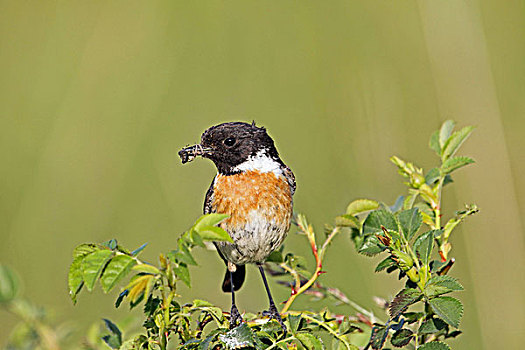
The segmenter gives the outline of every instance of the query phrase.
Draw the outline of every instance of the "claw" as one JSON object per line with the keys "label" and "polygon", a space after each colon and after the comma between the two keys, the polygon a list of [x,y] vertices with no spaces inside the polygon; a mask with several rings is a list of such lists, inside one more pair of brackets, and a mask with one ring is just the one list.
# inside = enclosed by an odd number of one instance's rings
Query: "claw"
{"label": "claw", "polygon": [[287,329],[282,319],[280,314],[275,305],[270,305],[270,306],[269,310],[261,312],[263,316],[268,316],[270,320],[274,319],[274,320],[278,321],[285,334],[287,331]]}
{"label": "claw", "polygon": [[237,305],[232,305],[232,307],[230,313],[230,329],[232,329],[236,327],[242,323],[243,321],[242,317],[236,306]]}

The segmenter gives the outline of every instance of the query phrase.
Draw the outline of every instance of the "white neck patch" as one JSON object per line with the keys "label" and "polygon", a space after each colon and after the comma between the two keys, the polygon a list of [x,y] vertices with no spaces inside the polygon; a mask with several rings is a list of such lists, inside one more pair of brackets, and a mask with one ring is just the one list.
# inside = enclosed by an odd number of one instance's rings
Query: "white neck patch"
{"label": "white neck patch", "polygon": [[264,148],[254,156],[250,156],[246,161],[236,166],[233,170],[236,171],[258,171],[264,173],[269,172],[273,172],[277,177],[283,174],[280,163],[276,161],[266,154],[266,150]]}

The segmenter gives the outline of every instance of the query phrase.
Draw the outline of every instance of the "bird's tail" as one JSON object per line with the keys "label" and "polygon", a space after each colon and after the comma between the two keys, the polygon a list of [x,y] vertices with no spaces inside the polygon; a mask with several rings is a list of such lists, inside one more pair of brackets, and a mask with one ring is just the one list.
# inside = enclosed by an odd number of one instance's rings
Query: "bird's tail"
{"label": "bird's tail", "polygon": [[223,292],[230,293],[231,293],[232,279],[229,277],[232,276],[233,278],[233,283],[234,291],[235,291],[239,290],[244,282],[245,278],[246,271],[245,269],[245,265],[237,265],[237,268],[235,272],[233,272],[230,276],[230,272],[227,268],[222,286],[222,288]]}

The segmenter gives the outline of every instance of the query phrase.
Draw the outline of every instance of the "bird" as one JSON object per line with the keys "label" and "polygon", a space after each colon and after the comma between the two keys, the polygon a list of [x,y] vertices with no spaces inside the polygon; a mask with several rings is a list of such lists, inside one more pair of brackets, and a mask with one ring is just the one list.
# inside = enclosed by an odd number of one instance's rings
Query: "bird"
{"label": "bird", "polygon": [[191,161],[198,156],[209,159],[216,165],[217,172],[206,194],[203,209],[204,214],[216,213],[227,214],[227,218],[218,225],[231,235],[233,242],[214,242],[218,252],[227,267],[222,286],[224,292],[231,293],[232,301],[230,316],[230,327],[233,328],[244,322],[235,302],[235,293],[244,283],[246,271],[245,264],[257,264],[269,301],[269,309],[262,314],[279,322],[285,332],[286,328],[272,297],[264,271],[263,264],[270,254],[281,246],[290,228],[293,214],[293,198],[296,188],[295,174],[281,159],[273,141],[264,127],[256,126],[255,122],[228,122],[210,127],[202,134],[200,144],[186,147],[178,152],[183,164]]}

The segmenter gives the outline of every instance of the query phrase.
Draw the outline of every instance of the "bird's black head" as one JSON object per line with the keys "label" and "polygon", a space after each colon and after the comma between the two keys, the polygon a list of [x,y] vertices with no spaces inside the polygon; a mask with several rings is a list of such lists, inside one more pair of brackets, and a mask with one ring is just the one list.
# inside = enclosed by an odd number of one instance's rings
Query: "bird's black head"
{"label": "bird's black head", "polygon": [[193,160],[197,156],[202,156],[208,158],[214,162],[219,172],[226,175],[238,172],[237,167],[245,162],[250,158],[263,155],[276,162],[282,164],[272,139],[267,133],[265,128],[255,126],[255,123],[250,124],[242,122],[229,122],[210,127],[202,135],[200,144],[184,148],[179,153],[183,163]]}

